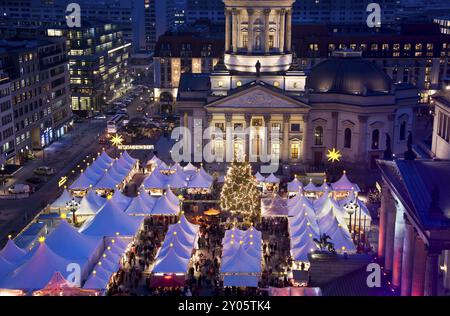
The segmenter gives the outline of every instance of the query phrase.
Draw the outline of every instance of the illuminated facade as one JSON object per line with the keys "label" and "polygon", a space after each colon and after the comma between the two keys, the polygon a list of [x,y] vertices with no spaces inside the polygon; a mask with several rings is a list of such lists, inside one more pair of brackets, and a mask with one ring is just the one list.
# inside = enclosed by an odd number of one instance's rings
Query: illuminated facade
{"label": "illuminated facade", "polygon": [[[401,154],[406,150],[407,132],[413,129],[414,119],[412,108],[417,105],[418,97],[417,89],[410,85],[394,83],[380,68],[361,58],[360,52],[338,51],[332,57],[313,68],[308,75],[292,66],[291,23],[291,8],[294,1],[231,1],[225,1],[226,30],[224,63],[217,65],[211,75],[182,74],[177,99],[177,108],[181,117],[181,125],[193,129],[194,119],[202,118],[204,126],[214,126],[220,129],[226,128],[267,127],[269,135],[274,131],[279,132],[279,140],[272,143],[267,152],[278,151],[283,163],[290,167],[303,164],[321,165],[325,162],[328,149],[335,148],[342,153],[342,160],[348,163],[356,163],[375,167],[375,160],[381,158],[388,145],[395,154]],[[245,139],[236,139],[235,148],[245,154],[258,152],[263,140],[261,135],[256,142]],[[214,145],[217,151],[223,150],[225,144],[218,141]]]}
{"label": "illuminated facade", "polygon": [[72,110],[83,115],[96,111],[105,110],[107,107],[107,103],[123,94],[129,87],[130,84],[128,74],[128,61],[131,51],[131,43],[127,43],[123,38],[122,33],[118,27],[114,24],[95,23],[89,26],[84,26],[80,28],[54,28],[48,29],[48,36],[62,36],[66,37],[68,50],[70,74],[71,102]]}

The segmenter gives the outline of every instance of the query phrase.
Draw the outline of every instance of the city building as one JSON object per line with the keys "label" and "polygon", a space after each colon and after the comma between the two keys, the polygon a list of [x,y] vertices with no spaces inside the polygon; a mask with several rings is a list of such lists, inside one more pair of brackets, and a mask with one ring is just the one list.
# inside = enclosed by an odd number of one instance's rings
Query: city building
{"label": "city building", "polygon": [[224,44],[222,36],[215,31],[206,26],[199,29],[184,28],[178,32],[170,32],[160,37],[156,46],[155,53],[153,60],[154,84],[154,94],[156,102],[171,103],[176,99],[181,74],[186,73],[210,73],[218,62],[222,55]]}
{"label": "city building", "polygon": [[450,159],[450,90],[447,89],[436,94],[432,96],[434,108],[434,118],[432,144],[431,150],[435,158],[440,159]]}
{"label": "city building", "polygon": [[67,43],[70,73],[71,105],[72,111],[84,116],[96,111],[106,110],[109,103],[125,93],[130,86],[128,63],[131,51],[131,44],[124,40],[122,32],[117,25],[104,22],[84,22],[81,28],[56,27],[47,29],[48,36],[65,38]]}
{"label": "city building", "polygon": [[2,71],[0,71],[0,123],[1,121],[0,130],[0,164],[3,165],[7,163],[10,159],[14,157],[14,134],[13,113],[11,101],[10,88],[10,83],[8,75]]}
{"label": "city building", "polygon": [[[250,139],[239,137],[233,139],[233,150],[243,155],[261,157],[262,141],[271,137],[262,135],[265,126],[269,133],[279,133],[279,139],[272,142],[267,149],[268,154],[278,154],[286,169],[302,165],[320,165],[325,162],[328,150],[334,149],[341,151],[345,163],[376,167],[375,161],[383,156],[387,149],[400,156],[406,150],[407,134],[413,129],[414,121],[413,109],[418,103],[418,90],[411,85],[394,83],[376,64],[361,58],[361,52],[347,51],[336,51],[330,58],[314,67],[307,73],[293,68],[292,23],[292,0],[278,1],[276,5],[270,2],[225,0],[225,51],[223,62],[217,65],[211,74],[181,74],[176,106],[180,116],[180,124],[192,131],[195,124],[200,124],[224,130],[227,126],[235,130],[252,127],[257,130]],[[214,139],[213,147],[216,153],[223,153],[225,146],[223,138]],[[187,140],[184,148],[190,148]],[[191,144],[192,154],[196,146]]]}
{"label": "city building", "polygon": [[364,59],[375,63],[381,68],[397,83],[410,83],[418,87],[421,95],[421,101],[425,103],[429,102],[429,97],[442,88],[444,80],[450,76],[450,36],[440,33],[438,24],[428,23],[424,24],[410,24],[402,25],[399,31],[385,29],[378,32],[372,32],[368,29],[355,31],[348,29],[336,30],[337,27],[321,25],[300,25],[294,26],[293,44],[297,63],[300,68],[306,71],[315,65],[329,58],[334,50],[343,49],[350,49],[361,52]]}
{"label": "city building", "polygon": [[[39,150],[46,146],[66,133],[70,127],[72,114],[70,107],[70,91],[66,42],[62,39],[43,38],[34,40],[13,39],[0,41],[0,68],[9,78],[15,141],[14,146],[16,163],[20,163],[32,154],[32,150]],[[10,138],[10,127],[5,132]],[[10,118],[6,120],[10,123]]]}
{"label": "city building", "polygon": [[[155,1],[151,0],[139,0],[125,1],[115,0],[93,1],[81,0],[75,2],[80,5],[81,11],[81,23],[100,19],[112,22],[120,27],[123,33],[124,39],[128,42],[132,42],[134,51],[153,51],[157,39],[156,32],[156,14]],[[66,25],[66,6],[74,1],[68,0],[45,1],[35,0],[11,1],[4,0],[0,0],[0,14],[3,18],[17,22],[18,26],[23,25],[28,25],[52,27]]]}
{"label": "city building", "polygon": [[224,23],[224,5],[223,0],[186,0],[186,10],[185,15],[187,24],[192,24],[199,20],[208,20],[214,23]]}
{"label": "city building", "polygon": [[[299,0],[295,2],[293,9],[293,20],[295,24],[311,23],[324,24],[366,24],[367,18],[370,12],[367,12],[367,6],[375,1],[369,0],[361,0],[357,1],[351,0]],[[376,2],[381,7],[381,26],[390,25],[395,24],[399,10],[401,6],[399,1],[395,0],[383,0]]]}

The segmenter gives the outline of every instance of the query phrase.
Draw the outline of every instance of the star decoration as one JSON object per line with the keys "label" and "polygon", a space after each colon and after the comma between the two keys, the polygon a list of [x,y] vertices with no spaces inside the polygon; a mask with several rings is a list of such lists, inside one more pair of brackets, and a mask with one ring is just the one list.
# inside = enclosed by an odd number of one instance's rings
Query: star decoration
{"label": "star decoration", "polygon": [[328,159],[328,161],[335,162],[339,162],[342,156],[342,155],[338,149],[337,151],[334,147],[332,150],[328,150],[328,154],[326,155]]}
{"label": "star decoration", "polygon": [[111,139],[111,143],[115,146],[117,147],[118,146],[122,145],[124,140],[122,136],[118,134],[114,135]]}

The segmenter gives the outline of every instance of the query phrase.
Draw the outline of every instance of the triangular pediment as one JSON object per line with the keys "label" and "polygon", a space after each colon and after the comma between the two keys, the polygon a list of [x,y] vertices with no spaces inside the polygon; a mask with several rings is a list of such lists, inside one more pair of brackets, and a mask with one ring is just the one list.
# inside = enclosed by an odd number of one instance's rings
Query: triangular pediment
{"label": "triangular pediment", "polygon": [[266,87],[259,84],[255,84],[257,85],[238,88],[236,92],[231,91],[231,94],[218,100],[212,102],[206,105],[207,108],[274,108],[284,108],[297,109],[302,108],[309,109],[310,106],[285,94],[283,90],[279,89]]}

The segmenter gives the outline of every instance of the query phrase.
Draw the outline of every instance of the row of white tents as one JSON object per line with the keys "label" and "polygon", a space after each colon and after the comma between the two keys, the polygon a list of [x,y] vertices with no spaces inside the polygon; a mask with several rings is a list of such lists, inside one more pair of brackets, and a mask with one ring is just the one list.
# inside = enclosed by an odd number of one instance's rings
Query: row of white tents
{"label": "row of white tents", "polygon": [[321,186],[317,186],[312,182],[312,178],[305,186],[296,176],[292,181],[290,181],[287,186],[288,193],[307,192],[313,192],[311,193],[320,192],[328,192],[332,191],[345,192],[360,192],[360,188],[357,184],[350,181],[347,176],[345,170],[341,177],[338,181],[328,184],[325,180]]}
{"label": "row of white tents", "polygon": [[[131,238],[119,236],[107,237],[98,231],[80,231],[62,219],[57,227],[45,238],[41,237],[38,245],[28,250],[21,249],[10,239],[0,253],[0,288],[29,291],[43,289],[58,272],[67,280],[77,287],[81,287],[85,280],[89,280],[92,269],[97,270],[101,268],[108,270],[108,275],[102,277],[103,283],[92,287],[92,283],[85,283],[89,289],[105,289],[111,275],[118,271],[120,259],[124,254]],[[130,236],[136,234],[138,228],[135,224],[135,232],[129,232]],[[125,234],[123,228],[115,226],[115,228]]]}
{"label": "row of white tents", "polygon": [[114,190],[123,185],[132,178],[135,172],[139,170],[139,160],[132,158],[125,150],[118,159],[112,159],[104,150],[101,155],[100,154],[69,187],[70,190],[77,191],[83,191],[92,188],[99,190]]}
{"label": "row of white tents", "polygon": [[289,228],[291,248],[291,255],[295,261],[309,262],[308,254],[319,249],[313,239],[320,240],[320,237],[324,234],[330,237],[330,241],[338,253],[354,253],[356,249],[346,222],[345,217],[348,215],[345,209],[335,200],[327,194],[316,200],[312,200],[299,193],[295,197],[287,201],[287,205],[289,212]]}
{"label": "row of white tents", "polygon": [[50,209],[58,209],[63,211],[67,209],[67,204],[74,200],[78,202],[78,208],[76,212],[76,216],[92,216],[97,214],[107,205],[108,208],[117,209],[129,215],[143,216],[158,215],[177,215],[180,211],[180,199],[168,188],[165,194],[158,198],[150,195],[142,187],[138,193],[137,197],[132,198],[124,195],[118,190],[115,191],[110,200],[101,197],[93,190],[88,190],[86,195],[80,199],[73,197],[66,189],[56,201],[50,205]]}
{"label": "row of white tents", "polygon": [[156,156],[154,156],[148,163],[148,165],[152,165],[152,171],[150,175],[144,179],[143,186],[147,189],[164,189],[168,187],[175,189],[211,189],[213,182],[213,177],[205,171],[203,167],[201,167],[197,170],[195,166],[190,163],[184,167],[177,163],[170,167]]}
{"label": "row of white tents", "polygon": [[189,222],[183,214],[176,224],[169,225],[169,227],[162,245],[157,254],[154,266],[152,270],[153,275],[176,274],[183,274],[187,273],[191,257],[194,249],[198,248],[197,242],[198,238],[199,226]]}
{"label": "row of white tents", "polygon": [[246,286],[257,287],[260,273],[261,273],[261,267],[262,249],[261,251],[262,237],[261,232],[252,227],[247,230],[242,230],[235,228],[226,231],[222,243],[223,248],[222,252],[221,267],[220,271],[223,278],[223,286]]}

